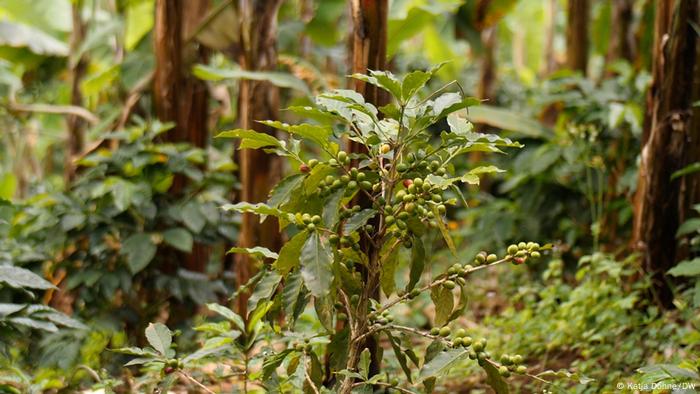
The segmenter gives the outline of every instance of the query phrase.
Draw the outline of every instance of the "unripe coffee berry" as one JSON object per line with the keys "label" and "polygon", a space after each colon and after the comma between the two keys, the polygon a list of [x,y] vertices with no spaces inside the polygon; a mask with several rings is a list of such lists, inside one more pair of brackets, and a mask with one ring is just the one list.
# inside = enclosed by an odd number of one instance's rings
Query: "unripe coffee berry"
{"label": "unripe coffee berry", "polygon": [[541,256],[540,252],[536,251],[532,251],[534,252],[531,252],[530,256],[533,258],[537,259],[541,257]]}
{"label": "unripe coffee berry", "polygon": [[348,158],[347,153],[343,151],[340,151],[338,154],[338,161],[342,163],[344,163]]}
{"label": "unripe coffee berry", "polygon": [[445,326],[439,329],[439,335],[443,337],[446,337],[450,335],[451,331],[450,327],[449,326]]}
{"label": "unripe coffee berry", "polygon": [[448,280],[443,283],[443,285],[444,287],[450,290],[454,289],[456,286],[455,282],[451,280]]}
{"label": "unripe coffee berry", "polygon": [[391,149],[390,145],[388,144],[382,144],[380,148],[381,153],[385,154],[389,152]]}
{"label": "unripe coffee berry", "polygon": [[487,263],[491,264],[492,263],[496,262],[498,258],[495,254],[489,254],[486,259]]}
{"label": "unripe coffee berry", "polygon": [[527,372],[527,368],[526,367],[521,365],[516,368],[516,373],[521,374],[525,374]]}
{"label": "unripe coffee berry", "polygon": [[432,327],[430,331],[430,334],[435,336],[439,335],[440,331],[441,330],[437,327]]}
{"label": "unripe coffee berry", "polygon": [[510,376],[510,372],[506,366],[500,366],[498,369],[500,375],[504,377],[508,377]]}
{"label": "unripe coffee berry", "polygon": [[507,253],[513,255],[517,253],[518,251],[519,250],[517,245],[513,244],[510,244],[507,249]]}

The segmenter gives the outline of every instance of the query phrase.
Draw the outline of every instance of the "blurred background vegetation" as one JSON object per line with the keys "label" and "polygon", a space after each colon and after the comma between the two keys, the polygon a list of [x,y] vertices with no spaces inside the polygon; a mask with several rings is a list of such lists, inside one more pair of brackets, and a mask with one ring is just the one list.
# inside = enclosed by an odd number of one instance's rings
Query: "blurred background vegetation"
{"label": "blurred background vegetation", "polygon": [[[206,302],[224,302],[257,271],[254,261],[225,254],[230,247],[245,240],[277,250],[283,239],[276,229],[219,211],[219,206],[232,201],[264,201],[272,184],[290,165],[213,138],[219,131],[238,127],[270,132],[258,119],[299,120],[287,107],[312,105],[312,96],[327,89],[351,86],[346,76],[358,62],[399,74],[445,62],[432,89],[455,81],[465,93],[484,101],[465,114],[479,129],[516,139],[526,146],[507,155],[472,155],[464,170],[484,162],[506,170],[462,191],[471,207],[449,211],[450,229],[464,257],[525,238],[556,245],[551,255],[521,271],[499,270],[480,276],[462,322],[478,332],[490,333],[494,348],[515,349],[541,370],[573,369],[592,379],[562,383],[564,392],[599,393],[619,382],[698,381],[700,282],[699,237],[700,97],[698,0],[412,0],[372,1],[321,0],[0,0],[0,391],[38,392],[107,387],[138,378],[138,370],[123,368],[124,357],[105,350],[143,342],[142,329],[152,320],[183,330],[178,345],[186,349],[199,339],[189,327],[202,321]],[[487,390],[480,379],[465,368],[455,368],[442,392],[478,392]],[[436,271],[455,263],[445,251],[435,250],[430,263]],[[426,322],[425,310],[406,310],[400,318]],[[366,53],[351,44],[354,31],[368,41]],[[533,381],[512,381],[521,392],[534,392]],[[351,2],[367,8],[359,21]],[[371,12],[373,3],[384,3],[384,12]]]}

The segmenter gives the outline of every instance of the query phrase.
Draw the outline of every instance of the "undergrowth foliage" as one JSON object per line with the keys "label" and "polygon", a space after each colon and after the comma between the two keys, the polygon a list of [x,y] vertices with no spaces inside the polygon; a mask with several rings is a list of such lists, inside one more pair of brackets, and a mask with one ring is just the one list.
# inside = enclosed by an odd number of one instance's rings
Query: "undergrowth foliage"
{"label": "undergrowth foliage", "polygon": [[[465,184],[478,185],[480,175],[501,171],[493,166],[478,167],[455,175],[453,161],[471,152],[502,152],[502,148],[518,148],[520,144],[497,135],[476,133],[462,111],[480,102],[456,92],[444,92],[449,85],[419,100],[418,95],[440,66],[428,71],[415,71],[399,80],[389,72],[374,72],[353,77],[385,89],[393,98],[393,102],[379,109],[352,90],[337,90],[318,95],[315,107],[293,107],[289,110],[314,122],[291,125],[273,120],[262,123],[288,134],[286,139],[245,129],[222,132],[219,137],[240,139],[240,148],[261,149],[288,158],[299,171],[278,182],[265,203],[243,202],[225,205],[224,210],[276,217],[290,238],[277,253],[262,247],[233,248],[231,252],[251,254],[262,262],[260,273],[238,292],[251,291],[248,316],[240,316],[223,306],[209,305],[226,320],[198,327],[208,337],[202,350],[181,360],[164,349],[150,352],[141,362],[157,362],[166,377],[210,358],[229,358],[231,367],[221,375],[244,375],[244,382],[255,381],[271,392],[287,392],[294,389],[310,392],[371,392],[374,387],[390,387],[406,393],[421,387],[431,393],[437,380],[452,367],[472,358],[486,372],[489,384],[500,394],[509,391],[504,376],[528,373],[520,355],[490,355],[485,338],[472,338],[463,328],[453,329],[450,324],[467,309],[467,284],[471,273],[505,263],[521,265],[550,247],[523,241],[500,254],[483,252],[431,278],[424,278],[436,231],[457,259],[461,259],[445,224],[448,207],[466,202],[459,186]],[[429,295],[436,307],[430,331],[396,323],[391,311],[400,304],[409,304],[424,293]],[[406,377],[402,378],[371,373],[370,360],[380,364],[384,349],[369,350],[370,337],[388,346],[394,353]],[[350,153],[340,149],[345,138],[363,145],[365,153]],[[421,360],[413,348],[416,339],[430,343]],[[301,143],[310,143],[318,158],[307,158]],[[397,267],[407,264],[410,277],[397,279]],[[256,360],[263,360],[259,373],[250,367]],[[313,305],[315,321],[310,323],[306,312]],[[122,349],[128,353],[143,356],[143,349]],[[369,204],[356,204],[359,195]],[[369,246],[361,246],[360,239],[369,240]]]}

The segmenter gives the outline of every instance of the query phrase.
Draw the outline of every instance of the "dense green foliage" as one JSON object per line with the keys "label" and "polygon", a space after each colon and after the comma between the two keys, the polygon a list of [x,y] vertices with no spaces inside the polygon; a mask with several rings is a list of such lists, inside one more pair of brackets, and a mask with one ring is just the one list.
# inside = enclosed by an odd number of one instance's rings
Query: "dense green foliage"
{"label": "dense green foliage", "polygon": [[[392,0],[387,15],[387,70],[350,75],[352,18],[347,0],[285,0],[277,11],[275,63],[252,71],[248,29],[260,26],[239,8],[245,1],[210,0],[206,16],[194,24],[189,11],[180,16],[194,33],[183,34],[174,85],[156,88],[157,57],[172,55],[157,37],[156,0],[0,0],[0,263],[0,393],[127,392],[219,392],[328,393],[519,392],[588,393],[611,392],[630,385],[700,383],[700,204],[675,233],[682,260],[667,273],[674,281],[673,309],[663,310],[654,301],[654,288],[630,242],[643,132],[648,125],[654,18],[659,1],[590,1],[588,64],[586,70],[566,70],[567,0]],[[242,201],[238,167],[242,149],[259,149],[280,158],[281,177],[264,202]],[[206,100],[204,122],[186,131],[202,139],[181,143],[183,127],[161,113],[163,94],[183,95],[194,85]],[[237,246],[243,214],[279,222],[282,249]],[[276,88],[267,96],[276,120],[255,119],[255,130],[235,129],[244,119],[244,82]],[[630,5],[626,36],[632,48],[628,56],[613,53],[622,3]],[[378,88],[391,99],[381,107],[355,91],[358,81]],[[233,274],[240,254],[250,257],[252,278],[245,284]],[[700,170],[697,162],[670,176],[675,181]],[[77,153],[70,146],[76,129],[84,139]],[[186,111],[191,102],[180,102],[173,112]]]}

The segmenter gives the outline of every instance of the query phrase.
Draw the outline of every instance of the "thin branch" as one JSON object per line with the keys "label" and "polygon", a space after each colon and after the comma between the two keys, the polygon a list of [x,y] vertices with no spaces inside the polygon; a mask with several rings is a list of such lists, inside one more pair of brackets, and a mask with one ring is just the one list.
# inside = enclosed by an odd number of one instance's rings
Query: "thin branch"
{"label": "thin branch", "polygon": [[[380,314],[384,311],[390,308],[396,304],[403,301],[408,299],[410,295],[410,291],[405,294],[391,301],[384,305],[374,313]],[[431,283],[419,289],[420,292],[426,291],[431,289],[444,283],[445,281],[453,279],[459,276],[458,274],[454,274],[456,275],[446,276]],[[482,266],[473,267],[466,272],[466,276],[476,271],[492,267],[512,260],[512,258],[505,258],[489,264],[481,265]]]}
{"label": "thin branch", "polygon": [[86,109],[82,107],[71,105],[32,104],[22,104],[14,102],[10,102],[5,105],[10,111],[26,112],[48,113],[66,115],[73,115],[84,119],[93,126],[99,123],[100,119],[95,115]]}
{"label": "thin branch", "polygon": [[202,389],[206,392],[210,394],[215,394],[215,392],[214,392],[198,381],[183,371],[178,371],[179,374],[183,377],[190,381]]}
{"label": "thin branch", "polygon": [[[391,383],[381,382],[373,382],[375,383],[371,383],[371,385],[386,387],[396,390],[402,393],[409,394],[415,394],[415,392],[396,386],[389,384]],[[369,384],[370,383],[363,382],[360,382],[353,384],[353,388],[362,386],[363,385]]]}

